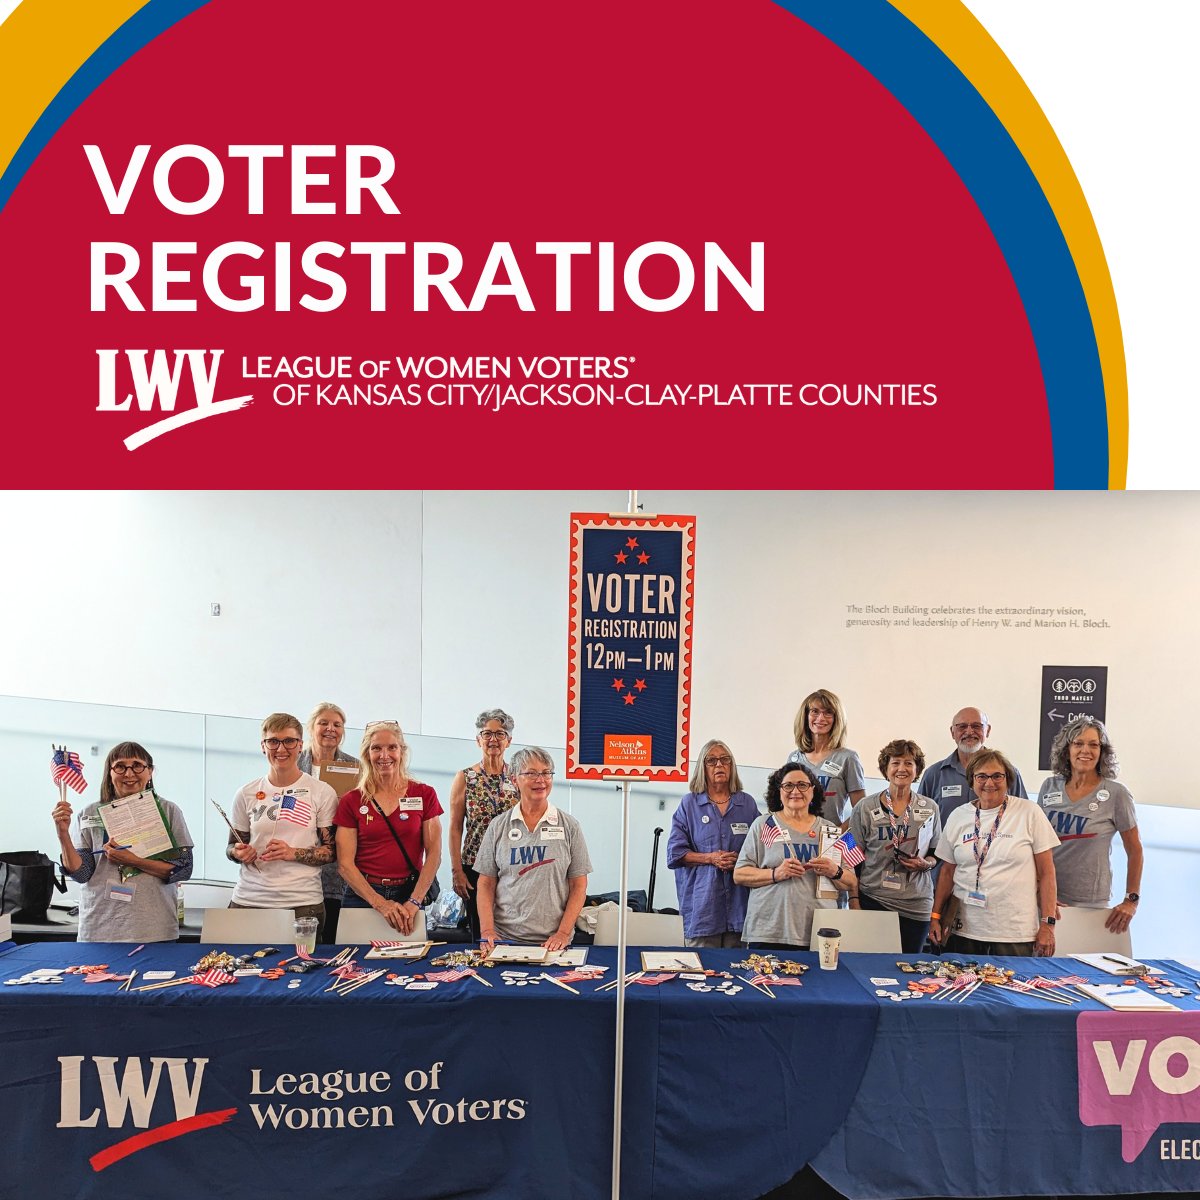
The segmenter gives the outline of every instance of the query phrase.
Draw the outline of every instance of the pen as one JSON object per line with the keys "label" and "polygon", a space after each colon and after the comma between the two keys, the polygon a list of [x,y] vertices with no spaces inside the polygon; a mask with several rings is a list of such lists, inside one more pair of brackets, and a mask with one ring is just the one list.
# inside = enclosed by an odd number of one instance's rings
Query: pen
{"label": "pen", "polygon": [[132,956],[145,948],[144,944],[140,944],[130,951],[128,952],[127,957]]}

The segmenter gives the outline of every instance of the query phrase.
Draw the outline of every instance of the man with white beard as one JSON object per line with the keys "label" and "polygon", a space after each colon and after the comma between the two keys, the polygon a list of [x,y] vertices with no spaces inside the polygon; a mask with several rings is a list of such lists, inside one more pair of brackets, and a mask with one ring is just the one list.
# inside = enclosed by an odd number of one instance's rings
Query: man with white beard
{"label": "man with white beard", "polygon": [[[977,799],[967,779],[965,768],[970,756],[985,745],[991,730],[986,714],[980,709],[968,707],[957,712],[951,721],[950,734],[957,749],[946,758],[929,766],[923,775],[917,792],[934,800],[939,805],[943,826],[951,812],[963,804]],[[1009,794],[1025,798],[1029,798],[1019,771]]]}

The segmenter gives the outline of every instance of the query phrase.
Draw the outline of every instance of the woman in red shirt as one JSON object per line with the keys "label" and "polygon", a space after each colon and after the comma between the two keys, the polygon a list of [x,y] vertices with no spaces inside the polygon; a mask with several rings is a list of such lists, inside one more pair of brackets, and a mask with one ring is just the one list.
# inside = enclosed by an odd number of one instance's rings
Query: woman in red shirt
{"label": "woman in red shirt", "polygon": [[440,804],[433,787],[407,777],[408,749],[399,724],[393,720],[368,723],[360,748],[361,771],[357,786],[342,797],[335,818],[338,867],[348,886],[343,907],[374,907],[399,933],[409,935],[436,875],[441,855]]}

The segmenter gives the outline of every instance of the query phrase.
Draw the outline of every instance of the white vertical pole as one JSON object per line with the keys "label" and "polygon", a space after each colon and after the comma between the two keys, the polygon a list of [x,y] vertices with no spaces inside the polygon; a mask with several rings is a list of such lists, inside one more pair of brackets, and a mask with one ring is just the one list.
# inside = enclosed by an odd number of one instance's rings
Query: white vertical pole
{"label": "white vertical pole", "polygon": [[620,871],[617,964],[618,979],[617,994],[613,1108],[612,1178],[611,1200],[620,1200],[620,1160],[622,1105],[625,980],[625,970],[627,939],[627,918],[629,813],[630,781],[626,779],[621,781],[622,801],[621,867]]}

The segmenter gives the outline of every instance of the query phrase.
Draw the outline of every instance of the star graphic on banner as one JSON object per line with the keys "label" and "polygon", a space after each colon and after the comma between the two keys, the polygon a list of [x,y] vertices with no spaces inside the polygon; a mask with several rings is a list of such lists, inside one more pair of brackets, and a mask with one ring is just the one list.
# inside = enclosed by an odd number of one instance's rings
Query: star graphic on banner
{"label": "star graphic on banner", "polygon": [[626,705],[630,705],[634,704],[635,700],[635,695],[631,692],[626,692],[624,696],[624,701]]}
{"label": "star graphic on banner", "polygon": [[644,551],[637,555],[637,560],[640,564],[644,565],[649,562],[650,556]]}
{"label": "star graphic on banner", "polygon": [[616,690],[620,691],[625,687],[623,680],[615,678],[611,686]]}
{"label": "star graphic on banner", "polygon": [[624,564],[626,561],[628,556],[626,555],[624,551],[620,551],[614,556],[616,560],[620,564]]}
{"label": "star graphic on banner", "polygon": [[645,690],[647,685],[644,679],[637,679],[634,686],[639,692]]}
{"label": "star graphic on banner", "polygon": [[638,542],[637,538],[630,536],[626,542],[626,547],[631,550],[638,548]]}

